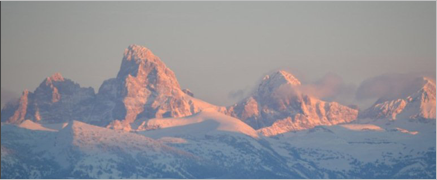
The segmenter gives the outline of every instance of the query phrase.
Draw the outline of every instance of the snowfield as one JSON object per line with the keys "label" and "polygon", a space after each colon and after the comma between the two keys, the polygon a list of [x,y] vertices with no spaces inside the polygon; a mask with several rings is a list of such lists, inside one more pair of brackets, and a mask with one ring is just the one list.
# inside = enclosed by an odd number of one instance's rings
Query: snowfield
{"label": "snowfield", "polygon": [[[158,129],[128,132],[99,127],[76,121],[69,122],[67,126],[59,130],[48,129],[46,124],[33,123],[28,122],[20,125],[2,124],[1,148],[2,178],[9,178],[435,178],[435,121],[419,124],[405,120],[395,121],[413,127],[420,127],[419,133],[404,133],[415,131],[402,130],[395,124],[376,125],[372,124],[346,124],[331,126],[319,126],[312,129],[285,133],[277,136],[269,137],[259,135],[249,126],[235,127],[240,121],[220,113],[207,110],[186,118],[153,119],[146,123],[151,125],[164,124]],[[177,119],[184,123],[176,123]]]}
{"label": "snowfield", "polygon": [[340,125],[340,126],[345,128],[348,129],[356,131],[363,131],[367,130],[370,131],[383,131],[385,130],[380,127],[372,124],[342,124],[344,125]]}
{"label": "snowfield", "polygon": [[[151,119],[147,123],[147,127],[166,128],[175,127],[201,123],[205,126],[198,125],[199,130],[211,132],[216,131],[224,131],[235,132],[247,135],[253,137],[258,137],[257,132],[251,127],[246,124],[240,120],[226,115],[218,112],[212,109],[205,109],[200,112],[194,115],[188,117],[178,118]],[[196,133],[196,130],[191,131]],[[206,122],[211,121],[213,122]]]}
{"label": "snowfield", "polygon": [[1,113],[1,177],[8,179],[54,179],[75,178],[79,179],[104,178],[130,179],[163,178],[169,179],[196,178],[288,179],[299,178],[366,178],[370,179],[405,178],[436,178],[436,87],[434,82],[424,77],[417,79],[417,86],[411,88],[416,91],[408,95],[389,99],[382,97],[369,108],[363,111],[335,102],[324,101],[306,94],[301,82],[289,72],[281,70],[264,77],[252,94],[232,106],[224,107],[213,105],[196,98],[190,90],[181,88],[174,73],[156,56],[147,48],[132,44],[124,52],[120,69],[116,77],[104,81],[97,93],[91,88],[85,88],[57,73],[47,78],[32,92],[25,90],[17,102],[6,104]]}

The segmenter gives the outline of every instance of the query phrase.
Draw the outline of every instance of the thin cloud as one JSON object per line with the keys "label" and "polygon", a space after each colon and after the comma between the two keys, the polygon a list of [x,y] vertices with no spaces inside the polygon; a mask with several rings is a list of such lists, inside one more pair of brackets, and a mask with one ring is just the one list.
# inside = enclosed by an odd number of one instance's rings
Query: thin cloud
{"label": "thin cloud", "polygon": [[334,73],[328,73],[320,79],[314,82],[315,83],[304,84],[301,86],[299,88],[301,92],[321,99],[331,101],[337,101],[341,99],[345,99],[352,98],[356,88],[355,85],[345,83],[341,77]]}
{"label": "thin cloud", "polygon": [[435,77],[429,73],[410,73],[406,74],[394,73],[392,74],[385,74],[368,79],[362,82],[357,90],[356,95],[356,99],[360,101],[368,99],[377,98],[392,99],[405,97],[417,91],[420,86],[421,81],[418,81],[420,77],[427,77],[435,81]]}

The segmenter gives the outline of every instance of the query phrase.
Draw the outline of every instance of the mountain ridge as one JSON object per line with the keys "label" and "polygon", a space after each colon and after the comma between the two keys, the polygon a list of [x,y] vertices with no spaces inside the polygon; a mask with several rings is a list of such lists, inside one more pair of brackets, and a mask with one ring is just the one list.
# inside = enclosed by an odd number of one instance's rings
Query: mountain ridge
{"label": "mountain ridge", "polygon": [[431,80],[425,77],[419,77],[416,82],[420,82],[415,85],[417,89],[416,92],[404,96],[391,99],[387,99],[381,98],[376,101],[372,106],[360,113],[359,118],[366,119],[364,118],[375,119],[382,119],[386,118],[390,120],[396,120],[398,116],[403,116],[403,118],[416,119],[436,119],[436,84]]}
{"label": "mountain ridge", "polygon": [[[19,101],[1,109],[1,177],[6,178],[193,178],[368,178],[435,178],[435,85],[427,82],[415,92],[401,100],[406,103],[398,113],[395,121],[387,123],[378,119],[370,123],[355,122],[359,111],[334,102],[323,101],[306,93],[301,82],[288,71],[278,71],[265,76],[253,93],[237,104],[227,107],[216,106],[195,98],[192,92],[181,88],[173,72],[147,48],[133,44],[125,50],[119,72],[116,77],[104,81],[96,94],[92,88],[85,88],[57,73],[43,80],[34,92],[24,91]],[[434,117],[430,123],[422,123],[421,117]],[[410,121],[409,117],[418,118],[418,121]]]}
{"label": "mountain ridge", "polygon": [[[364,118],[366,114],[355,109],[335,102],[328,102],[321,100],[306,93],[301,82],[292,73],[282,70],[277,71],[265,76],[252,94],[236,104],[226,107],[213,105],[195,98],[193,93],[187,89],[182,89],[173,71],[168,68],[165,63],[148,48],[133,44],[125,49],[119,71],[115,77],[104,81],[96,94],[92,88],[83,88],[78,84],[64,77],[59,73],[55,73],[47,78],[32,92],[25,90],[18,103],[6,105],[2,110],[2,122],[19,124],[26,120],[39,121],[43,123],[59,123],[76,120],[104,127],[129,131],[136,129],[130,126],[140,119],[167,118],[173,118],[186,117],[200,112],[204,109],[212,109],[216,111],[241,120],[262,134],[272,136],[286,132],[307,129],[322,125],[333,125],[352,122],[358,118]],[[410,116],[435,118],[435,89],[435,83],[429,79],[423,78],[426,89],[422,89],[413,96],[401,99],[394,100],[385,104],[377,105],[381,99],[373,106],[380,109],[386,106],[390,106],[386,113],[391,112],[395,114],[403,110],[409,101],[420,102],[410,111],[419,112]],[[370,118],[379,118],[378,114]],[[425,100],[429,103],[420,103]]]}
{"label": "mountain ridge", "polygon": [[287,132],[312,128],[319,125],[332,125],[350,122],[356,119],[358,111],[335,102],[326,102],[311,96],[301,90],[301,82],[290,73],[282,70],[280,70],[264,77],[257,89],[254,93],[242,101],[228,108],[227,114],[242,120],[256,129],[261,133],[267,136],[271,136]]}
{"label": "mountain ridge", "polygon": [[1,121],[11,123],[18,124],[28,119],[35,121],[41,121],[49,123],[59,122],[63,122],[76,119],[84,119],[89,113],[87,110],[89,103],[94,101],[95,95],[93,88],[85,88],[71,80],[63,77],[60,73],[56,73],[51,76],[44,79],[36,89],[32,93],[28,90],[23,91],[21,96],[17,103],[8,103],[2,110]]}

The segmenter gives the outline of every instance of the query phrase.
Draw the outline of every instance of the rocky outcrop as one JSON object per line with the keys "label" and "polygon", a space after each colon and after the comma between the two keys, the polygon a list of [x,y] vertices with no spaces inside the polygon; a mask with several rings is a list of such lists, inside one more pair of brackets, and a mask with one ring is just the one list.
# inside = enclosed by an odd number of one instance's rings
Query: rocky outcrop
{"label": "rocky outcrop", "polygon": [[216,107],[212,105],[197,99],[193,98],[191,92],[182,90],[173,72],[156,56],[148,49],[144,47],[136,45],[130,45],[125,51],[119,72],[116,78],[105,81],[100,88],[97,97],[97,102],[93,109],[90,121],[98,121],[93,124],[106,125],[111,128],[118,129],[130,130],[130,125],[138,119],[144,119],[170,117],[180,117],[192,115],[202,109],[207,108]]}
{"label": "rocky outcrop", "polygon": [[1,118],[2,122],[18,124],[27,119],[35,121],[41,121],[44,123],[52,123],[67,122],[71,120],[84,120],[90,113],[89,109],[94,102],[95,96],[94,90],[91,88],[83,88],[69,79],[64,79],[60,73],[56,73],[43,81],[34,92],[24,91],[18,102],[10,103],[3,108]]}
{"label": "rocky outcrop", "polygon": [[358,110],[347,107],[334,102],[326,102],[310,96],[300,91],[301,82],[291,74],[285,71],[279,71],[269,75],[265,76],[256,91],[249,97],[229,108],[227,113],[242,120],[265,135],[270,136],[287,132],[312,128],[321,125],[332,125],[349,122],[355,120],[358,114]]}
{"label": "rocky outcrop", "polygon": [[364,119],[366,118],[371,119],[383,119],[396,120],[397,118],[418,119],[436,119],[436,87],[435,82],[425,77],[420,78],[416,79],[417,85],[415,85],[417,89],[416,92],[413,93],[404,97],[399,97],[390,99],[386,99],[382,97],[372,106],[364,111],[360,113],[359,118]]}

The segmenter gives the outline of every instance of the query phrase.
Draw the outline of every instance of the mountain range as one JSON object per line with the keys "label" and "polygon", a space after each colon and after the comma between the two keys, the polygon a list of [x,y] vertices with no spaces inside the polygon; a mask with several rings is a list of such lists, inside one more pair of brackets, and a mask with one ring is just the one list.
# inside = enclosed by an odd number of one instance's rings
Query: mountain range
{"label": "mountain range", "polygon": [[6,178],[436,178],[435,142],[436,128],[436,86],[433,80],[423,77],[417,79],[414,92],[405,96],[378,99],[371,107],[363,111],[335,102],[326,102],[302,91],[302,83],[291,73],[281,70],[265,76],[252,94],[235,104],[227,107],[214,105],[196,98],[190,90],[181,88],[174,73],[156,56],[148,48],[131,44],[124,52],[120,69],[116,77],[104,81],[96,94],[93,88],[85,88],[58,73],[47,78],[32,92],[25,90],[17,101],[7,103],[1,111],[1,177]]}

